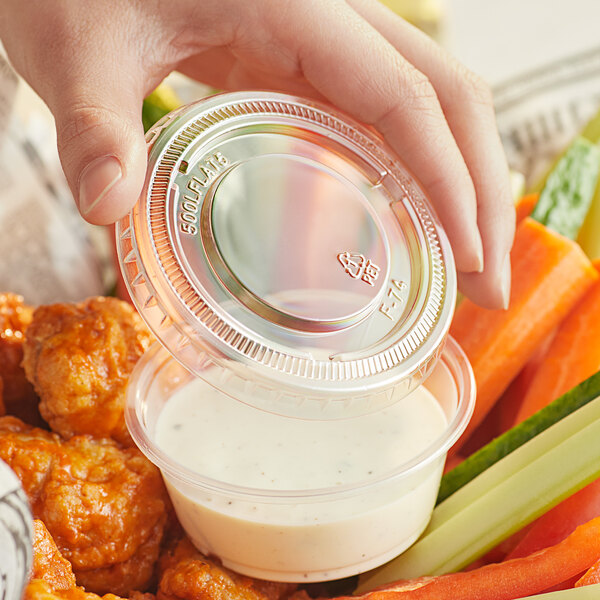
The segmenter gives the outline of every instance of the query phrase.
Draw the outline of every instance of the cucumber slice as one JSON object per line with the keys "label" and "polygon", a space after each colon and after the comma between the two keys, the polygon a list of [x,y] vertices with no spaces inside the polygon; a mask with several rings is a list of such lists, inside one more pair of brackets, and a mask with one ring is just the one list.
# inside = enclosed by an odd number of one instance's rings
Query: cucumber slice
{"label": "cucumber slice", "polygon": [[463,462],[443,476],[438,494],[437,503],[442,502],[460,488],[490,467],[490,466],[569,414],[583,406],[600,395],[600,372],[598,372],[517,426],[506,432],[467,458]]}
{"label": "cucumber slice", "polygon": [[404,553],[382,567],[360,576],[358,593],[398,580],[445,573],[461,569],[483,555],[501,541],[526,525],[570,495],[600,476],[600,396],[537,435],[490,467],[435,508],[429,525],[422,537]]}
{"label": "cucumber slice", "polygon": [[572,239],[576,238],[588,212],[595,191],[600,169],[600,148],[583,137],[577,137],[549,175],[531,217],[560,234]]}

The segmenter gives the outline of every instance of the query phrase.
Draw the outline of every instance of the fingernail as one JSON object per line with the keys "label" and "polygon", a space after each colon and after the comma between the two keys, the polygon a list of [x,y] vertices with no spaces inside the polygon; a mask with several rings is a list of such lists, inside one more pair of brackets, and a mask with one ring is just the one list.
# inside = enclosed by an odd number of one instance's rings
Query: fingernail
{"label": "fingernail", "polygon": [[84,215],[89,214],[103,199],[107,194],[122,177],[123,174],[121,165],[118,159],[113,156],[105,156],[96,159],[87,165],[81,174],[79,188],[79,206],[80,212]]}
{"label": "fingernail", "polygon": [[505,310],[508,309],[510,301],[511,283],[511,268],[510,255],[507,255],[503,264],[501,272],[501,278],[500,282],[502,298],[503,307]]}

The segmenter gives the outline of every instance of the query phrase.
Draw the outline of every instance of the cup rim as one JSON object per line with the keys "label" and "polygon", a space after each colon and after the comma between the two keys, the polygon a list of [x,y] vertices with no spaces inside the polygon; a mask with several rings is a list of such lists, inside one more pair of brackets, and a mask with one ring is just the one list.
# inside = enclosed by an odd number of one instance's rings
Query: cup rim
{"label": "cup rim", "polygon": [[138,362],[130,378],[126,394],[125,421],[135,443],[140,450],[168,479],[210,491],[247,500],[255,499],[261,502],[287,503],[339,499],[356,494],[367,489],[390,483],[413,474],[447,452],[464,431],[474,410],[476,391],[476,386],[472,368],[463,350],[451,336],[447,336],[439,360],[448,370],[456,385],[458,399],[456,412],[441,435],[418,455],[376,478],[333,487],[295,490],[277,490],[240,486],[205,476],[183,466],[173,459],[154,442],[145,424],[146,409],[145,402],[145,393],[155,374],[165,363],[176,360],[158,343],[151,347]]}

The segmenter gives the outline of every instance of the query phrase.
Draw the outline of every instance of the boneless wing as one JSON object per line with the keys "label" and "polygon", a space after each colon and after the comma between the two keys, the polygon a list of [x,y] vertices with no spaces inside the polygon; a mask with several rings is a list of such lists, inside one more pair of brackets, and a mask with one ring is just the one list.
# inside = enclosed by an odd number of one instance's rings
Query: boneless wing
{"label": "boneless wing", "polygon": [[30,427],[13,417],[0,417],[0,456],[17,474],[30,501],[34,517],[43,521],[54,539],[60,552],[72,565],[78,584],[95,593],[111,592],[125,596],[132,590],[145,590],[152,579],[170,506],[160,473],[136,448],[121,448],[114,440],[77,436],[65,441],[56,434]]}
{"label": "boneless wing", "polygon": [[188,539],[184,538],[168,553],[162,556],[159,565],[161,576],[156,600],[221,600],[225,599],[236,600],[286,600],[297,588],[297,584],[272,582],[252,578],[235,573],[204,556],[196,550]]}
{"label": "boneless wing", "polygon": [[2,382],[2,397],[6,413],[16,416],[32,424],[43,425],[38,409],[39,400],[31,384],[27,379],[22,364],[25,332],[32,319],[33,309],[24,303],[22,296],[10,293],[0,293],[0,378]]}
{"label": "boneless wing", "polygon": [[[77,585],[70,563],[62,556],[51,535],[41,520],[34,520],[33,562],[29,581],[24,590],[23,600],[100,600],[100,596],[86,591]],[[130,596],[131,600],[154,600],[154,595],[135,592]],[[121,600],[117,595],[110,594],[103,596],[103,600]]]}
{"label": "boneless wing", "polygon": [[44,524],[41,520],[35,519],[33,525],[33,557],[30,580],[40,579],[44,580],[54,589],[68,589],[76,586],[76,580],[70,563],[62,556],[55,543],[51,535]]}
{"label": "boneless wing", "polygon": [[27,330],[24,348],[24,365],[26,374],[40,397],[40,412],[52,429],[67,438],[79,434],[87,434],[97,437],[111,437],[126,445],[132,445],[123,417],[126,384],[136,362],[153,341],[153,337],[133,308],[128,304],[114,298],[95,297],[79,304],[58,304],[41,307],[35,310],[32,321]]}

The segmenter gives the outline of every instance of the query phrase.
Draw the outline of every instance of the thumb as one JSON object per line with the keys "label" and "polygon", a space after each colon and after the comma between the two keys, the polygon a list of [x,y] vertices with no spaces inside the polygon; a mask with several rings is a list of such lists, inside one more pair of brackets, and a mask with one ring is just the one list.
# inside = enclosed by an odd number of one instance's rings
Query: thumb
{"label": "thumb", "polygon": [[114,81],[114,73],[110,73],[105,80],[92,87],[88,84],[70,93],[63,93],[58,104],[52,107],[56,122],[59,154],[63,168],[81,215],[92,224],[104,225],[112,223],[125,215],[137,201],[142,188],[146,170],[147,155],[141,118],[142,94],[136,95],[130,82],[123,82],[119,85],[110,85],[111,75]]}

